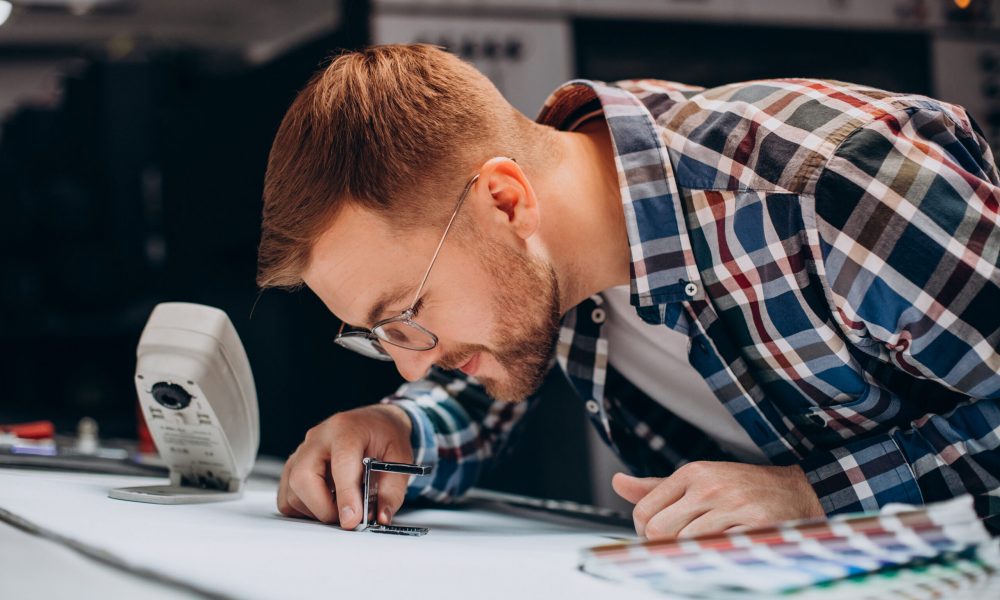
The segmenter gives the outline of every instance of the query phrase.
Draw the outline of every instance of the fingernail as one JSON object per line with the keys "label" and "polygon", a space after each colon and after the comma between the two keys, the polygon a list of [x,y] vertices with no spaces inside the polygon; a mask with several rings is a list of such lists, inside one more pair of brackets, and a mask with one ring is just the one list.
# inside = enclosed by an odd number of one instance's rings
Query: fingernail
{"label": "fingernail", "polygon": [[346,521],[352,519],[355,514],[354,508],[347,506],[342,509],[341,513],[342,521]]}
{"label": "fingernail", "polygon": [[391,518],[392,514],[391,510],[386,508],[381,511],[380,521],[381,521],[385,524],[391,523]]}

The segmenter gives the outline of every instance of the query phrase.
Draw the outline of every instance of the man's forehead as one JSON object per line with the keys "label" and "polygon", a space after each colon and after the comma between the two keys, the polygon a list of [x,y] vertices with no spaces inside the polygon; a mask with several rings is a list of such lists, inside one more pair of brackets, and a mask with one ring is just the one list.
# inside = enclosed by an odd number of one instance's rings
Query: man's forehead
{"label": "man's forehead", "polygon": [[389,309],[394,309],[411,300],[408,295],[415,292],[420,268],[418,256],[424,245],[423,241],[391,231],[383,221],[360,209],[345,207],[328,229],[321,235],[312,249],[310,261],[303,275],[305,282],[337,317],[353,325],[369,326]]}
{"label": "man's forehead", "polygon": [[405,283],[395,285],[384,279],[373,279],[371,284],[365,283],[355,277],[339,280],[321,277],[307,280],[307,284],[321,299],[330,311],[341,320],[351,325],[369,327],[382,318],[389,311],[394,309],[401,310],[404,303],[408,304],[411,299],[410,294],[415,293],[415,286]]}

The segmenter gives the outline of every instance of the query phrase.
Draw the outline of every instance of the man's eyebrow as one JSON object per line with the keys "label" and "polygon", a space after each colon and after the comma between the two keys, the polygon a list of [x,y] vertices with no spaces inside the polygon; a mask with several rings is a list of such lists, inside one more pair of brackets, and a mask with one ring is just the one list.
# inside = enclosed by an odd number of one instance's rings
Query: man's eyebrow
{"label": "man's eyebrow", "polygon": [[397,303],[404,299],[406,295],[410,290],[409,286],[399,286],[379,297],[372,307],[367,316],[365,326],[373,325],[386,310],[389,305]]}

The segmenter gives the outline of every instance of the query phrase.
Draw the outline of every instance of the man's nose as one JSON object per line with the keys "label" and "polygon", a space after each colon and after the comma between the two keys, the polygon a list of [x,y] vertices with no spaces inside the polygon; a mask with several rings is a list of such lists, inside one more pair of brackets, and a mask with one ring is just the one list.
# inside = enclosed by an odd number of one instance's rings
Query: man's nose
{"label": "man's nose", "polygon": [[406,380],[411,382],[416,381],[424,377],[430,369],[439,352],[440,346],[427,350],[411,350],[385,343],[385,349],[393,359],[398,371]]}

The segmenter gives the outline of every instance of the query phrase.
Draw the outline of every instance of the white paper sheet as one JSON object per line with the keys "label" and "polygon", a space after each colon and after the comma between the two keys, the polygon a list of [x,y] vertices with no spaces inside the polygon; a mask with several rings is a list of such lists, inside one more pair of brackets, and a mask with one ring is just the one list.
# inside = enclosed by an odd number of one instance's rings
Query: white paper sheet
{"label": "white paper sheet", "polygon": [[[343,531],[336,527],[280,516],[275,509],[275,484],[254,482],[240,501],[202,505],[174,506],[133,503],[106,498],[112,487],[162,483],[156,480],[114,476],[37,472],[0,469],[0,507],[60,534],[103,549],[127,561],[218,592],[240,598],[342,597],[357,600],[370,598],[507,598],[613,598],[627,592],[630,597],[654,597],[582,574],[577,568],[579,549],[629,535],[629,531],[558,518],[529,518],[519,511],[453,510],[425,509],[402,512],[395,522],[430,527],[428,536],[414,537]],[[46,575],[45,565],[39,565],[38,577]],[[1,573],[0,577],[22,574]]]}

